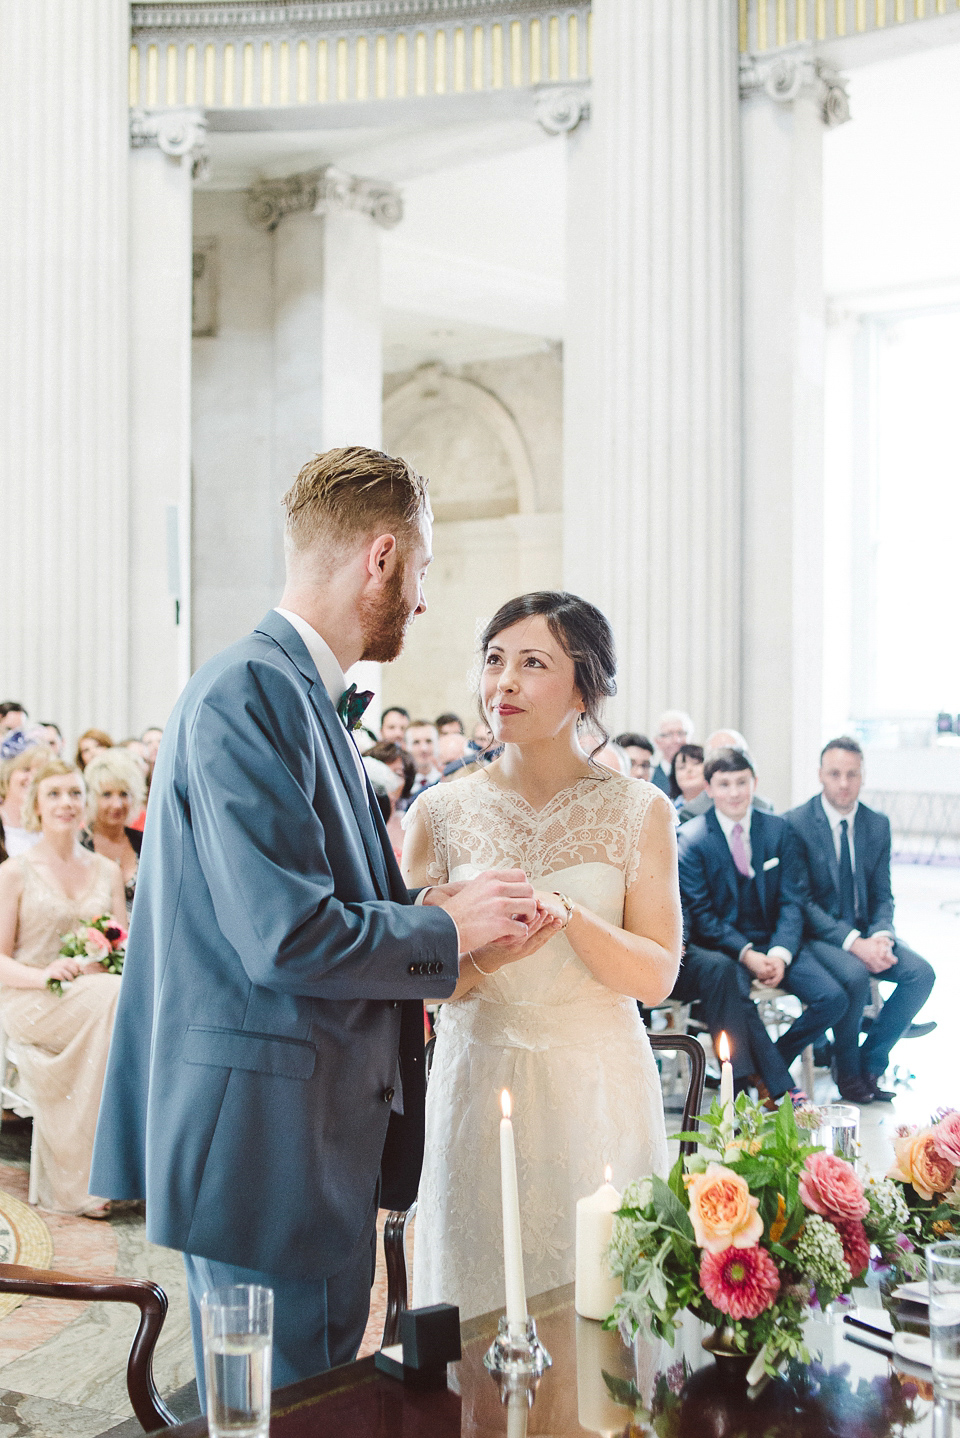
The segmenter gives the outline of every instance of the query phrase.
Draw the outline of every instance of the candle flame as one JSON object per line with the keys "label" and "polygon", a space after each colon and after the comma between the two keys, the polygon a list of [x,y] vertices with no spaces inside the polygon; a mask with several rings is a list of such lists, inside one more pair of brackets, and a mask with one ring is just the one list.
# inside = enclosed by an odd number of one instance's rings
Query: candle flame
{"label": "candle flame", "polygon": [[731,1051],[729,1041],[725,1031],[721,1031],[717,1046],[717,1052],[718,1056],[722,1062],[729,1062],[731,1055]]}
{"label": "candle flame", "polygon": [[501,1094],[500,1106],[502,1114],[505,1119],[510,1119],[512,1112],[512,1101],[511,1096],[508,1090],[504,1089]]}
{"label": "candle flame", "polygon": [[610,1184],[612,1180],[612,1167],[608,1164],[604,1170],[604,1178],[606,1183]]}

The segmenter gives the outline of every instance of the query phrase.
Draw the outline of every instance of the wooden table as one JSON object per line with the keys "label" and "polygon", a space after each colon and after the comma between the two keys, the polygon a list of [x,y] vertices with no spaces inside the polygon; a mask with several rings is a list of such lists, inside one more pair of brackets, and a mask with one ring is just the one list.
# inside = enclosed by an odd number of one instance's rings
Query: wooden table
{"label": "wooden table", "polygon": [[[924,1377],[895,1371],[890,1359],[847,1341],[845,1325],[812,1319],[806,1332],[814,1364],[784,1380],[772,1381],[757,1399],[747,1399],[741,1381],[732,1378],[700,1348],[701,1328],[692,1318],[678,1335],[676,1346],[642,1342],[628,1350],[616,1335],[574,1315],[572,1285],[531,1300],[540,1336],[555,1361],[540,1382],[529,1412],[502,1406],[499,1387],[482,1362],[496,1329],[498,1313],[464,1324],[462,1361],[449,1367],[446,1391],[417,1392],[380,1374],[369,1357],[276,1392],[273,1403],[270,1438],[465,1438],[524,1437],[581,1438],[588,1434],[635,1438],[653,1428],[662,1438],[836,1438],[960,1438],[960,1410],[940,1411],[934,1435],[932,1390]],[[170,1438],[203,1438],[207,1424],[200,1419],[162,1431]],[[871,1321],[883,1322],[877,1296],[864,1292],[860,1312]],[[643,1412],[630,1405],[631,1391],[640,1394]],[[612,1395],[604,1371],[609,1375],[620,1402]]]}

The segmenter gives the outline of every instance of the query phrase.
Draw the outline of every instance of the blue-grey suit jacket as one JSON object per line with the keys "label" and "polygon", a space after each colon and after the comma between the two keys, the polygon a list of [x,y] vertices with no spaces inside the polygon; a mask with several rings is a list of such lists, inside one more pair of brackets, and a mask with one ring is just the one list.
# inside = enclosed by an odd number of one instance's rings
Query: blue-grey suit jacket
{"label": "blue-grey suit jacket", "polygon": [[[819,794],[787,813],[785,818],[798,838],[805,863],[806,893],[804,904],[805,926],[808,936],[841,947],[850,931],[850,925],[841,918],[839,866],[833,836]],[[860,803],[855,814],[853,829],[854,877],[858,917],[863,921],[867,936],[882,931],[894,934],[894,905],[891,884],[891,827],[888,817]]]}
{"label": "blue-grey suit jacket", "polygon": [[[91,1191],[109,1198],[146,1198],[148,1238],[182,1251],[280,1275],[319,1278],[338,1272],[354,1247],[376,1202],[379,1179],[383,1206],[408,1206],[417,1191],[423,1144],[423,997],[449,997],[458,974],[456,926],[442,909],[412,907],[371,792],[360,776],[348,737],[299,635],[273,610],[255,632],[203,666],[186,686],[164,736],[154,777],[116,1023],[109,1057],[91,1174]],[[391,1113],[399,1057],[404,1114]]]}
{"label": "blue-grey suit jacket", "polygon": [[[737,958],[749,941],[736,927],[739,904],[737,874],[728,843],[713,809],[683,825],[678,834],[680,890],[690,942]],[[769,946],[783,946],[796,956],[801,946],[803,924],[802,905],[803,891],[796,841],[783,818],[753,810],[750,831],[751,851],[759,898],[770,932]]]}

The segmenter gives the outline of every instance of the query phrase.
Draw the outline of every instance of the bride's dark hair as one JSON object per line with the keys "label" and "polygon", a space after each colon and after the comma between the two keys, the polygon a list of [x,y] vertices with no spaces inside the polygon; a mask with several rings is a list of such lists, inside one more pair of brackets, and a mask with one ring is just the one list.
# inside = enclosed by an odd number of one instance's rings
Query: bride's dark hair
{"label": "bride's dark hair", "polygon": [[480,640],[481,659],[485,659],[488,648],[498,634],[517,623],[538,616],[545,618],[552,634],[574,664],[574,682],[585,707],[583,719],[589,729],[602,737],[593,753],[604,747],[609,736],[600,716],[604,700],[616,694],[616,659],[613,635],[609,622],[601,611],[589,602],[569,592],[548,590],[532,592],[506,601],[485,627]]}

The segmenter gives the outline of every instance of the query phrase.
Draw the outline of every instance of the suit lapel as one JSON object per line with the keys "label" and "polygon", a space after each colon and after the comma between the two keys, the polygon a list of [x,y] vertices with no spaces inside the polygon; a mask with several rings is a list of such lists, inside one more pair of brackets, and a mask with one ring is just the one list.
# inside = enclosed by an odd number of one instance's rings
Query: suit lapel
{"label": "suit lapel", "polygon": [[752,815],[750,832],[751,852],[751,863],[754,873],[760,905],[765,917],[767,917],[766,888],[766,873],[763,866],[767,856],[764,841],[764,821],[760,813],[755,808]]}
{"label": "suit lapel", "polygon": [[370,866],[381,897],[390,898],[390,886],[383,852],[365,786],[361,784],[356,761],[352,752],[353,742],[341,723],[322,683],[318,680],[311,685],[310,698],[325,733],[339,770],[355,816]]}
{"label": "suit lapel", "polygon": [[712,808],[706,815],[707,828],[712,840],[715,856],[719,863],[735,904],[739,902],[739,893],[737,881],[737,872],[728,843],[715,812]]}
{"label": "suit lapel", "polygon": [[832,831],[828,820],[819,797],[815,797],[811,802],[813,820],[821,844],[825,849],[831,877],[838,897],[840,892],[840,884],[839,865]]}

